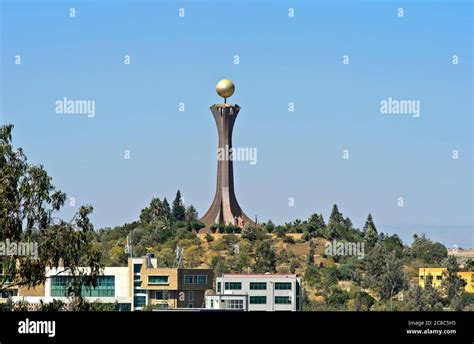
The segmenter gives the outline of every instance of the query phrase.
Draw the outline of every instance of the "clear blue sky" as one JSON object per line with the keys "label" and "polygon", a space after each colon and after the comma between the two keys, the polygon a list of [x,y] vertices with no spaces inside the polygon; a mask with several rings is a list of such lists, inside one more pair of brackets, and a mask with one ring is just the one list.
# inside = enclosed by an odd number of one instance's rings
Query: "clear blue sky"
{"label": "clear blue sky", "polygon": [[[370,211],[379,229],[397,233],[406,240],[419,231],[450,246],[473,247],[473,126],[472,5],[470,1],[179,1],[33,1],[3,0],[1,20],[1,123],[14,123],[14,144],[23,147],[31,162],[45,165],[56,185],[80,203],[94,205],[93,220],[96,228],[134,221],[153,196],[173,198],[179,188],[187,205],[193,204],[202,216],[212,201],[215,186],[217,131],[208,106],[221,101],[213,90],[217,81],[225,77],[233,79],[237,90],[231,100],[242,107],[234,131],[234,146],[258,148],[258,164],[234,163],[236,195],[247,215],[280,223],[322,212],[327,220],[333,203],[360,228]],[[421,101],[421,116],[380,114],[379,103],[388,97]],[[96,100],[96,116],[55,114],[55,101],[63,98]],[[68,219],[77,208],[66,206],[62,215]],[[123,65],[123,55],[131,55],[131,65]],[[348,161],[341,158],[344,148],[351,152]],[[185,102],[186,112],[178,112],[178,102]],[[69,18],[69,7],[76,8],[76,18]],[[185,7],[185,18],[178,17],[178,7]],[[288,18],[288,7],[295,8],[295,18]],[[451,159],[453,149],[459,150],[459,160]],[[240,55],[240,65],[233,65],[233,55]],[[452,55],[459,55],[459,65],[452,65]],[[397,197],[404,197],[404,207],[397,207]],[[131,160],[124,160],[123,151],[131,151]],[[397,17],[397,8],[404,8],[404,18]],[[295,112],[288,112],[288,102],[295,103]],[[350,65],[342,64],[344,54],[349,55]],[[21,65],[14,65],[15,55],[21,55]],[[288,207],[288,197],[294,197],[294,207]]]}

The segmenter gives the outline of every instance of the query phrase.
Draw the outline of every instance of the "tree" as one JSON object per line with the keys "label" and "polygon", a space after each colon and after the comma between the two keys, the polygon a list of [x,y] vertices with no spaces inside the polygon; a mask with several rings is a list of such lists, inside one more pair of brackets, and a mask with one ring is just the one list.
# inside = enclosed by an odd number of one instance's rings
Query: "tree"
{"label": "tree", "polygon": [[166,198],[166,196],[163,200],[161,210],[162,208],[162,215],[161,213],[162,218],[163,218],[167,220],[171,220],[171,209],[169,204]]}
{"label": "tree", "polygon": [[440,293],[437,288],[433,287],[433,283],[432,285],[433,280],[432,275],[429,274],[425,279],[424,284],[424,290],[426,301],[430,309],[436,311],[441,311],[443,307],[442,303],[441,302],[441,297]]}
{"label": "tree", "polygon": [[342,213],[340,213],[336,204],[334,204],[332,210],[327,227],[328,229],[330,239],[341,238],[343,237],[346,230],[346,227],[348,223],[344,218]]}
{"label": "tree", "polygon": [[474,260],[472,259],[467,259],[467,260],[464,265],[464,268],[468,271],[473,272],[474,270]]}
{"label": "tree", "polygon": [[[63,206],[67,196],[55,187],[43,166],[29,165],[21,147],[14,151],[12,143],[12,125],[0,126],[0,239],[26,243],[38,243],[38,256],[8,256],[0,258],[0,262],[3,272],[13,283],[5,285],[4,280],[0,280],[0,291],[16,286],[27,286],[32,288],[45,282],[47,268],[59,268],[64,266],[63,273],[69,274],[71,283],[69,291],[77,295],[78,301],[82,303],[81,291],[83,286],[95,286],[96,280],[102,269],[100,251],[92,248],[92,235],[93,227],[89,217],[93,209],[91,206],[81,206],[71,221],[67,222],[62,220],[56,219],[55,215]],[[79,267],[87,267],[91,270],[86,273]]]}
{"label": "tree", "polygon": [[355,296],[354,301],[354,310],[357,311],[369,311],[374,304],[375,303],[375,299],[366,292],[362,291],[358,291]]}
{"label": "tree", "polygon": [[404,251],[404,246],[402,240],[395,234],[390,236],[389,235],[385,236],[382,240],[383,244],[387,250],[388,251],[395,251],[398,258],[402,258]]}
{"label": "tree", "polygon": [[150,223],[156,221],[161,218],[162,214],[163,216],[162,204],[161,200],[158,198],[152,198],[152,199],[149,206],[143,209],[142,210],[140,216],[140,222],[145,223]]}
{"label": "tree", "polygon": [[441,284],[445,292],[446,298],[448,302],[452,304],[455,298],[460,296],[464,291],[466,281],[458,275],[459,270],[459,265],[454,255],[450,255],[447,260],[446,265],[446,270],[443,274],[443,279]]}
{"label": "tree", "polygon": [[384,272],[381,279],[379,288],[379,292],[382,299],[386,299],[390,298],[391,303],[392,303],[393,297],[397,294],[402,290],[408,288],[408,283],[407,278],[404,272],[403,267],[401,260],[397,258],[395,252],[390,252],[387,256],[385,263],[385,267]]}
{"label": "tree", "polygon": [[276,268],[276,256],[275,252],[268,241],[257,241],[256,246],[255,258],[255,262],[254,271],[258,273],[275,272]]}
{"label": "tree", "polygon": [[256,228],[249,224],[245,224],[241,234],[242,239],[246,239],[250,241],[254,241],[257,240],[257,232]]}
{"label": "tree", "polygon": [[179,190],[178,190],[175,198],[172,205],[172,216],[174,220],[179,221],[183,221],[185,220],[186,212],[184,204],[183,205],[181,194]]}
{"label": "tree", "polygon": [[434,243],[423,234],[422,233],[419,237],[416,233],[414,236],[414,240],[411,247],[411,251],[413,256],[426,262],[427,263],[433,263],[440,264],[447,256],[447,250],[445,246],[440,243]]}
{"label": "tree", "polygon": [[308,222],[309,224],[313,224],[317,229],[321,229],[325,227],[325,224],[324,219],[322,214],[320,215],[319,215],[315,213],[309,217]]}
{"label": "tree", "polygon": [[198,221],[198,213],[196,209],[195,209],[193,205],[188,206],[185,213],[185,221],[188,223],[192,223]]}
{"label": "tree", "polygon": [[404,272],[401,260],[397,258],[395,252],[388,253],[385,247],[381,243],[377,243],[368,255],[366,264],[367,276],[367,282],[370,288],[378,292],[382,300],[386,300],[390,299],[392,310],[393,304],[392,305],[393,296],[408,286],[408,282]]}
{"label": "tree", "polygon": [[349,297],[348,293],[341,289],[336,286],[334,286],[330,288],[329,293],[325,295],[325,298],[326,304],[338,307],[344,306],[347,301],[348,301]]}
{"label": "tree", "polygon": [[373,247],[374,246],[378,239],[378,233],[375,225],[372,218],[372,215],[369,213],[368,217],[365,224],[363,228],[363,234],[366,241],[369,247]]}
{"label": "tree", "polygon": [[408,295],[408,309],[412,311],[427,311],[429,308],[428,304],[425,297],[423,288],[418,285],[416,285],[416,286],[410,289]]}

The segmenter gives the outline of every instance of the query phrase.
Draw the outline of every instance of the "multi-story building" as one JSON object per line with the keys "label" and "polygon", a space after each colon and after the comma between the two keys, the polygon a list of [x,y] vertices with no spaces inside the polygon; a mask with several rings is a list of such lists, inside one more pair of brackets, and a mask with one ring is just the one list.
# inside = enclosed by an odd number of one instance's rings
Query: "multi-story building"
{"label": "multi-story building", "polygon": [[[443,279],[445,278],[444,274],[447,268],[419,268],[419,284],[421,287],[425,287],[425,282],[429,279],[431,279],[433,287],[437,288],[441,287]],[[474,272],[458,272],[457,274],[466,281],[465,291],[470,293],[474,293]]]}
{"label": "multi-story building", "polygon": [[[115,304],[118,311],[126,311],[131,309],[131,302],[129,284],[128,267],[105,267],[102,275],[97,278],[97,284],[95,288],[83,286],[82,291],[82,295],[86,300],[91,302],[96,301]],[[30,303],[39,303],[41,299],[45,304],[56,300],[61,300],[66,302],[71,295],[69,290],[70,282],[72,277],[62,268],[47,270],[45,283],[32,288],[21,286],[7,289],[2,297],[4,301],[9,297],[14,301],[26,300]],[[87,274],[88,268],[83,268],[83,272]]]}
{"label": "multi-story building", "polygon": [[300,299],[301,295],[300,280],[296,275],[272,274],[225,274],[221,277],[216,278],[216,293],[206,297],[206,309],[223,310],[262,311],[300,311]]}
{"label": "multi-story building", "polygon": [[[156,259],[152,255],[141,258],[129,258],[127,267],[105,267],[102,275],[98,277],[96,288],[83,286],[81,295],[88,301],[95,302],[114,303],[118,311],[140,310],[149,304],[155,308],[167,309],[184,308],[204,308],[206,290],[211,290],[213,278],[212,270],[206,269],[158,268]],[[6,289],[0,296],[0,302],[5,302],[9,297],[14,301],[26,300],[30,303],[37,303],[41,301],[48,303],[56,299],[66,301],[70,298],[69,289],[71,276],[62,268],[48,270],[46,274],[47,278],[45,283],[30,289],[25,287],[14,287]],[[87,274],[87,267],[82,271]]]}
{"label": "multi-story building", "polygon": [[156,259],[151,256],[140,258],[129,258],[129,264],[130,275],[134,277],[130,280],[132,293],[132,309],[138,310],[147,305],[151,305],[156,307],[165,309],[184,308],[204,308],[205,304],[205,292],[212,289],[213,274],[211,269],[193,269],[157,268]]}

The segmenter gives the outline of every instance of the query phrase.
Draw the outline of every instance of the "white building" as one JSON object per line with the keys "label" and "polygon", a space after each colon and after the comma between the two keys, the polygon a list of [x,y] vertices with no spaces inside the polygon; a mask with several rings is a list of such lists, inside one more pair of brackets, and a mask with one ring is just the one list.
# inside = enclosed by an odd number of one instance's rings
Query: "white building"
{"label": "white building", "polygon": [[[131,298],[129,276],[129,271],[128,267],[104,267],[103,275],[98,276],[96,288],[82,287],[82,295],[87,301],[92,302],[96,301],[106,303],[117,304],[117,310],[128,311],[131,309]],[[47,278],[43,288],[39,288],[39,292],[26,290],[25,292],[19,291],[12,298],[13,302],[24,300],[30,303],[39,303],[41,299],[44,303],[49,303],[56,300],[68,301],[68,294],[69,278],[67,271],[62,273],[63,268],[58,269],[49,269],[46,274]],[[83,267],[85,274],[89,269]]]}
{"label": "white building", "polygon": [[216,295],[206,296],[206,308],[216,310],[268,311],[300,311],[300,279],[295,275],[267,274],[226,274],[216,278]]}

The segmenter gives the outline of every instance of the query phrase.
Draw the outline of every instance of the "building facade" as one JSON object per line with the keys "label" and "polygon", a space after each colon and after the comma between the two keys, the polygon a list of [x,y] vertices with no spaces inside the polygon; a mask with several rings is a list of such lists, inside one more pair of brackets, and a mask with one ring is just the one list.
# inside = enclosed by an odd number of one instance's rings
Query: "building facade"
{"label": "building facade", "polygon": [[212,289],[213,274],[211,269],[196,269],[158,268],[157,263],[155,258],[149,256],[141,258],[129,258],[128,268],[131,276],[130,284],[132,303],[132,309],[139,310],[148,305],[163,309],[188,308],[204,308],[205,304],[205,292]]}
{"label": "building facade", "polygon": [[[82,295],[88,302],[99,302],[115,304],[115,309],[119,311],[141,310],[147,306],[162,309],[193,308],[205,308],[205,292],[212,289],[213,275],[211,269],[158,268],[156,259],[151,256],[139,258],[129,258],[127,267],[105,267],[102,275],[98,277],[96,288],[83,286]],[[46,274],[47,278],[45,283],[34,288],[18,287],[8,288],[0,294],[0,302],[6,302],[10,297],[14,302],[24,300],[30,303],[38,303],[42,300],[45,304],[57,299],[66,302],[70,299],[69,289],[71,278],[67,272],[62,273],[63,268],[48,270]],[[87,274],[87,267],[82,271]]]}
{"label": "building facade", "polygon": [[[442,287],[442,282],[445,277],[444,274],[446,272],[446,268],[419,268],[419,286],[424,287],[426,282],[430,279],[433,287],[438,288]],[[456,273],[466,281],[465,291],[469,293],[474,293],[474,272],[466,272],[468,271],[462,272],[463,271]]]}
{"label": "building facade", "polygon": [[225,274],[221,277],[216,278],[216,286],[215,295],[206,296],[206,308],[214,310],[230,310],[253,311],[297,311],[301,310],[301,295],[300,278],[295,275],[263,274]]}

